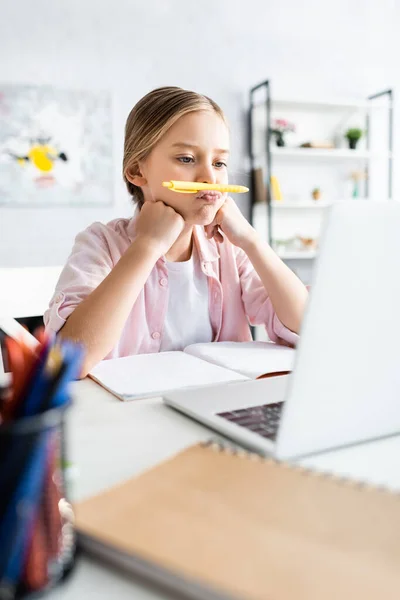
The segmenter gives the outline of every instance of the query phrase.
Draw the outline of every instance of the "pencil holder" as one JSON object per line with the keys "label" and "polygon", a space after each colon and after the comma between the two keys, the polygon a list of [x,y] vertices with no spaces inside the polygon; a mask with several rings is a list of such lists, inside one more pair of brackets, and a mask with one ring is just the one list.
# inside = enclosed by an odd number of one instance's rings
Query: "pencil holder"
{"label": "pencil holder", "polygon": [[65,459],[64,444],[64,418],[67,405],[30,417],[25,417],[9,423],[0,424],[0,600],[11,600],[39,596],[60,582],[71,571],[75,556],[75,537],[73,511],[67,499],[64,472]]}

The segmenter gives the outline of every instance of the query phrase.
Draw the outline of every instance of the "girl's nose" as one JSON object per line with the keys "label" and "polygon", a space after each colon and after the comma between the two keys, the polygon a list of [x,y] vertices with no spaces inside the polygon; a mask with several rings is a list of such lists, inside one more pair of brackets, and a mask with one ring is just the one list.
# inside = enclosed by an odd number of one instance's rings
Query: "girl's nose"
{"label": "girl's nose", "polygon": [[204,183],[216,183],[215,173],[213,168],[212,166],[205,165],[201,167],[199,167],[196,178],[196,181]]}

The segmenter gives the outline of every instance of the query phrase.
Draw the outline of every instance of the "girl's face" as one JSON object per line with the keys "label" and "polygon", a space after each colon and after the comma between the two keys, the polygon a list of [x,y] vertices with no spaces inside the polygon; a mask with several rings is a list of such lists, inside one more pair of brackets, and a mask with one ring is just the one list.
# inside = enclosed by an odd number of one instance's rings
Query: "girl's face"
{"label": "girl's face", "polygon": [[162,186],[163,181],[176,180],[224,184],[228,183],[227,162],[229,154],[229,133],[226,125],[220,116],[211,110],[200,110],[180,117],[153,149],[145,161],[139,165],[143,182],[141,186],[146,201],[162,201],[176,210],[189,225],[209,225],[225,201],[226,195],[216,192],[185,194],[174,192]]}

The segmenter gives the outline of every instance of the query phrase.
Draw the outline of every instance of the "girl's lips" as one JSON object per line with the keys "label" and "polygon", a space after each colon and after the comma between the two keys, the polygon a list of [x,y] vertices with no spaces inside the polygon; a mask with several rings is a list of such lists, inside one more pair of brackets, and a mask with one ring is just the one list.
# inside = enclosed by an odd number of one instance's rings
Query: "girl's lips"
{"label": "girl's lips", "polygon": [[221,196],[222,196],[221,192],[216,191],[212,190],[204,190],[197,193],[195,198],[210,203],[215,203],[220,200]]}

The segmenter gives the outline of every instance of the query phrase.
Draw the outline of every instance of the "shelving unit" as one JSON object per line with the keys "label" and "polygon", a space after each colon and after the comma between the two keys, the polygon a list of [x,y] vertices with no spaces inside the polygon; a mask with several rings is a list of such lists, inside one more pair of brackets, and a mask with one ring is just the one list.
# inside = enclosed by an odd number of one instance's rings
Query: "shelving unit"
{"label": "shelving unit", "polygon": [[[331,100],[309,99],[272,98],[270,81],[266,80],[250,90],[250,103],[248,123],[248,140],[251,172],[250,217],[252,224],[265,234],[267,241],[272,245],[275,238],[285,239],[279,229],[280,223],[285,220],[293,225],[309,222],[321,221],[327,207],[345,197],[342,189],[334,189],[334,178],[356,170],[363,174],[363,197],[392,198],[393,143],[393,90],[386,90],[362,100],[356,99]],[[361,121],[365,134],[363,142],[356,150],[340,147],[325,149],[300,147],[300,143],[308,141],[307,136],[315,139],[328,139],[327,130],[323,131],[320,138],[317,134],[323,129],[322,124],[327,120],[332,130],[336,129],[343,139],[343,121],[356,116]],[[297,144],[282,147],[274,146],[271,133],[272,114],[277,111],[285,112],[294,120],[299,116],[300,129]],[[270,177],[280,169],[291,169],[289,179],[294,185],[302,183],[304,189],[297,192],[294,198],[284,194],[283,202],[271,201]],[[304,183],[299,181],[305,173],[311,173],[317,182],[320,176],[330,183],[322,199],[315,201],[311,199],[310,188],[306,189]],[[254,169],[262,167],[267,195],[267,203],[255,203],[255,188]],[[302,251],[288,251],[279,253],[283,259],[289,261],[292,268],[297,261],[314,259],[318,252]],[[376,145],[374,141],[383,139],[382,131],[388,139],[385,145]],[[376,121],[381,123],[377,136]],[[298,232],[307,238],[307,233]],[[264,98],[258,100],[260,93]]]}

